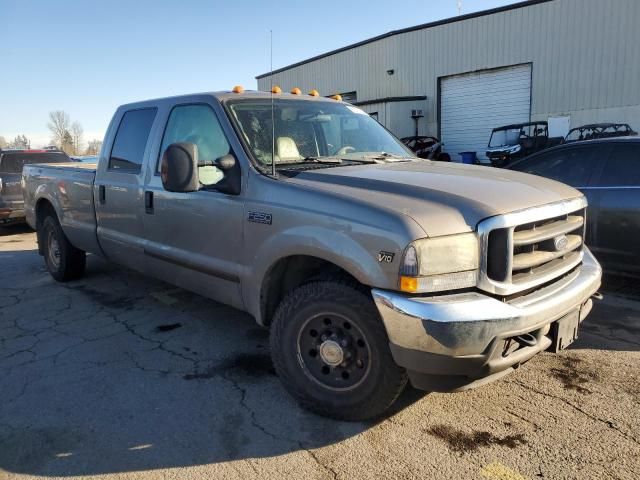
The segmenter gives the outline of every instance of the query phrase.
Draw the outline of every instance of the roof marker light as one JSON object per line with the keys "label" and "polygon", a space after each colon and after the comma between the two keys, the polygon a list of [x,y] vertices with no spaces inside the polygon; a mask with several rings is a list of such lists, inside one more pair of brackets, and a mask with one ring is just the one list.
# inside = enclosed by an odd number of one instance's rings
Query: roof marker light
{"label": "roof marker light", "polygon": [[331,98],[337,101],[342,101],[342,96],[338,94],[334,94],[336,95],[331,96]]}
{"label": "roof marker light", "polygon": [[272,87],[271,93],[276,94],[280,94],[282,91],[280,87],[276,85]]}
{"label": "roof marker light", "polygon": [[319,96],[319,92],[315,89],[312,89],[309,93],[310,96],[318,97]]}
{"label": "roof marker light", "polygon": [[244,88],[240,85],[235,85],[232,91],[232,92],[238,94],[242,93],[244,92]]}
{"label": "roof marker light", "polygon": [[291,91],[291,94],[297,95],[301,95],[302,92],[301,91],[298,87],[294,87]]}

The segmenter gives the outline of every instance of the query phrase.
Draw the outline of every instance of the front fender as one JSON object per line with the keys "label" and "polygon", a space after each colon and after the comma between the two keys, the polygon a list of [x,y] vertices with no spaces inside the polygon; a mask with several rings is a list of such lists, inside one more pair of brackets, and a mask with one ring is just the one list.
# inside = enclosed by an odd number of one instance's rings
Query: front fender
{"label": "front fender", "polygon": [[[247,250],[251,253],[246,260],[247,270],[242,283],[244,301],[248,311],[261,323],[261,295],[263,281],[273,267],[281,260],[287,257],[303,255],[318,258],[334,264],[350,274],[362,284],[385,289],[395,289],[397,284],[398,266],[400,254],[406,245],[399,235],[382,234],[374,235],[351,231],[348,235],[346,232],[321,226],[306,225],[293,227],[272,236],[263,242],[254,250]],[[379,251],[394,253],[392,262],[378,261]]]}

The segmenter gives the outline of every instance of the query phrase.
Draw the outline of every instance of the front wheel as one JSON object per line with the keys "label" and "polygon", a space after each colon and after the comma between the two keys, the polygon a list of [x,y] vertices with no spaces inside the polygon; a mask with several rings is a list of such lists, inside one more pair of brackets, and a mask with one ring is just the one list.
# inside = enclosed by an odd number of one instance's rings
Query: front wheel
{"label": "front wheel", "polygon": [[78,249],[71,244],[64,233],[56,217],[49,215],[44,220],[42,224],[42,233],[38,236],[43,243],[42,249],[46,265],[49,272],[55,280],[62,282],[80,278],[84,274],[86,263],[86,253]]}
{"label": "front wheel", "polygon": [[337,419],[354,421],[367,419],[380,415],[391,406],[402,391],[407,381],[406,371],[395,364],[390,352],[386,332],[369,292],[354,284],[336,281],[318,281],[300,286],[288,294],[277,309],[271,331],[271,348],[275,369],[288,392],[304,407],[314,412]]}

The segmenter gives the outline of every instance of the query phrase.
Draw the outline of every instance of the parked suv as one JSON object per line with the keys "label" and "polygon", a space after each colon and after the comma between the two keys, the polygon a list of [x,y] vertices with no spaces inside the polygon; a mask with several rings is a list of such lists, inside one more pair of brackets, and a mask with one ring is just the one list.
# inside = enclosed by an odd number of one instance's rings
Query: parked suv
{"label": "parked suv", "polygon": [[0,225],[24,221],[24,204],[21,186],[21,181],[22,169],[25,164],[42,163],[52,163],[69,162],[70,158],[65,153],[60,151],[38,150],[0,150]]}
{"label": "parked suv", "polygon": [[640,274],[640,137],[622,137],[575,142],[559,146],[536,154],[515,163],[506,168],[546,177],[563,182],[582,191],[588,199],[589,209],[586,243],[594,251],[607,271]]}

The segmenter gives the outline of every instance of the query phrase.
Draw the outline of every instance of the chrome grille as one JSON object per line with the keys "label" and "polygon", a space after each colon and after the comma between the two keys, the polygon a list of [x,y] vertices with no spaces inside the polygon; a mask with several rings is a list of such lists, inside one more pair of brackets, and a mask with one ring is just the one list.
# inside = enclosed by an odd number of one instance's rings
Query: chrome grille
{"label": "chrome grille", "polygon": [[552,280],[566,273],[582,262],[585,223],[586,201],[583,197],[569,201],[547,205],[491,218],[480,223],[478,227],[482,247],[481,268],[479,280],[479,287],[489,292],[504,295],[509,295],[532,288]]}

